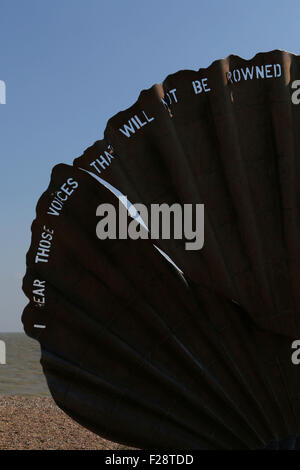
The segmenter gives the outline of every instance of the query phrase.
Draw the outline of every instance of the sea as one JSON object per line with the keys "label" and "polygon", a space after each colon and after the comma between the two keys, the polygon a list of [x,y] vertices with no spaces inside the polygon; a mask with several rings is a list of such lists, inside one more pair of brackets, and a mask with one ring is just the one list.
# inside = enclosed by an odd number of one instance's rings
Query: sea
{"label": "sea", "polygon": [[28,337],[23,333],[0,333],[0,341],[5,342],[5,361],[0,360],[6,364],[0,363],[0,395],[23,395],[46,396],[51,396],[40,364],[40,346],[38,342]]}

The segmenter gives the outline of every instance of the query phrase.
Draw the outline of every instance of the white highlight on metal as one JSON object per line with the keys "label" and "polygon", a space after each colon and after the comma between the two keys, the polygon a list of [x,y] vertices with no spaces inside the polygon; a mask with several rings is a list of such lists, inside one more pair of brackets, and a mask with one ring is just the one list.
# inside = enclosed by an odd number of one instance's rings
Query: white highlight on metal
{"label": "white highlight on metal", "polygon": [[[139,214],[137,210],[131,202],[127,198],[127,197],[116,188],[112,185],[95,174],[83,168],[78,168],[81,170],[89,174],[101,184],[111,191],[120,201],[128,211],[129,215],[139,223],[149,232],[148,228]],[[166,260],[170,263],[183,275],[183,272],[165,252],[153,244],[153,245]]]}

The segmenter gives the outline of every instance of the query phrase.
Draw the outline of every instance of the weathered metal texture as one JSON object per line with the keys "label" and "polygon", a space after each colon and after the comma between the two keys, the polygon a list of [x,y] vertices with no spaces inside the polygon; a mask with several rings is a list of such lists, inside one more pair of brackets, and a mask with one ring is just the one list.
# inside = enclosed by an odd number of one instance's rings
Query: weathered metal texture
{"label": "weathered metal texture", "polygon": [[[300,106],[291,102],[292,82],[300,78],[300,57],[281,51],[260,54],[248,61],[235,56],[215,62],[207,69],[179,72],[168,77],[163,84],[142,92],[136,104],[109,120],[103,140],[97,142],[70,166],[58,165],[53,171],[49,188],[40,199],[32,229],[32,243],[28,254],[24,290],[30,301],[23,314],[25,332],[41,341],[42,362],[50,389],[58,405],[82,424],[110,439],[142,448],[230,449],[261,448],[300,432],[299,371],[291,361],[291,341],[300,337],[299,187]],[[155,241],[183,271],[186,282],[174,267],[154,248],[151,240],[99,240],[96,235],[96,208],[102,202],[113,204],[117,212],[122,210],[116,197],[92,175],[112,184],[134,203],[205,203],[205,245],[201,251],[185,251],[184,240],[163,240]]]}

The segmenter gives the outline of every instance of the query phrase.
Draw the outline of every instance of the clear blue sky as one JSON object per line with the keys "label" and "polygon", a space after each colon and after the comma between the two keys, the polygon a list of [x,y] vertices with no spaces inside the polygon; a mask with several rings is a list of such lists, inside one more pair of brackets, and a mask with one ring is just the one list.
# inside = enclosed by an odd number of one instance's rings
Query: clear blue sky
{"label": "clear blue sky", "polygon": [[48,185],[51,168],[58,162],[69,163],[94,141],[102,137],[107,120],[118,111],[132,105],[141,90],[163,80],[165,76],[180,69],[195,69],[208,66],[212,61],[234,53],[250,59],[257,52],[279,48],[300,54],[300,0],[251,0],[150,0],[0,0],[0,80],[5,80],[7,87],[7,105],[0,105],[1,204],[0,283],[0,331],[21,331],[21,313],[27,301],[21,290],[21,283],[25,270],[25,255],[30,245],[30,226],[35,214],[35,205],[40,195]]}

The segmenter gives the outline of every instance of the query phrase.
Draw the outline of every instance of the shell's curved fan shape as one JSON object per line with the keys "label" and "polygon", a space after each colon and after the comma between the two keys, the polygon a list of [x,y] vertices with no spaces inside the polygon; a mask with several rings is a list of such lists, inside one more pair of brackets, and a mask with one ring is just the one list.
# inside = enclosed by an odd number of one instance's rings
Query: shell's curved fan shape
{"label": "shell's curved fan shape", "polygon": [[[300,57],[281,51],[259,54],[249,61],[233,56],[213,63],[209,68],[197,71],[182,71],[168,77],[163,83],[143,92],[133,106],[109,120],[103,140],[97,142],[74,161],[74,166],[60,164],[54,168],[49,186],[38,202],[23,287],[29,301],[22,318],[26,333],[41,342],[41,362],[52,394],[57,404],[78,422],[106,438],[141,448],[216,449],[298,448],[300,428],[300,369],[291,360],[293,339],[300,339],[299,167],[300,147],[300,105],[293,98],[294,82],[300,79]],[[185,250],[185,240],[162,240],[120,238],[100,240],[96,235],[97,207],[102,203],[111,204],[126,227],[131,223],[113,188],[126,195],[131,202],[149,206],[154,203],[204,204],[205,222],[205,241],[202,250]]]}

